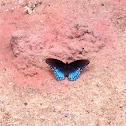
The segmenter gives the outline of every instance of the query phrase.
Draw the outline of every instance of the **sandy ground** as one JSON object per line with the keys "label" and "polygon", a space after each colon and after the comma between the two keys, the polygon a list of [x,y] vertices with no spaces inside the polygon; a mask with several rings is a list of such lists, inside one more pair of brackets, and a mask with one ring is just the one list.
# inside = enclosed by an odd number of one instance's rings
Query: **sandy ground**
{"label": "sandy ground", "polygon": [[[0,126],[80,126],[126,126],[126,1],[124,0],[99,0],[52,0],[34,1],[30,2],[23,0],[0,0]],[[67,78],[62,81],[57,81],[49,67],[44,61],[48,57],[60,59],[65,62],[70,62],[79,59],[89,59],[90,63],[81,74],[77,81],[69,81]]]}

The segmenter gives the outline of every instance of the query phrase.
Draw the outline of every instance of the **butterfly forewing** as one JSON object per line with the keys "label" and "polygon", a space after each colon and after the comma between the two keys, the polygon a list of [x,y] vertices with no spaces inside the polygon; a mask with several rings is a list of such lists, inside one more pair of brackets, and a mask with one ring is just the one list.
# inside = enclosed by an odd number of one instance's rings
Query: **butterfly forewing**
{"label": "butterfly forewing", "polygon": [[80,73],[90,62],[89,60],[85,59],[83,60],[77,60],[73,62],[72,61],[69,65],[70,71],[68,78],[69,80],[74,81],[79,77]]}
{"label": "butterfly forewing", "polygon": [[61,61],[56,59],[48,58],[47,60],[46,58],[46,63],[50,66],[53,71],[55,76],[57,80],[61,80],[65,79],[64,71],[65,63],[64,63]]}

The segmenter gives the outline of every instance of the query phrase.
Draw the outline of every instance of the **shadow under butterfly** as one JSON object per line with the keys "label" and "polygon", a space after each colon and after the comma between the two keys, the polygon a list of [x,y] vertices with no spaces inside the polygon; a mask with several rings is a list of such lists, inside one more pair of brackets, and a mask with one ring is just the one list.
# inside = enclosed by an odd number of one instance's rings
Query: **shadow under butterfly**
{"label": "shadow under butterfly", "polygon": [[59,60],[51,58],[47,58],[46,61],[46,62],[51,68],[52,69],[57,80],[62,80],[66,78],[64,77],[69,77],[67,78],[71,81],[74,81],[79,77],[80,73],[90,62],[88,59],[78,60],[74,61],[70,63],[65,63]]}

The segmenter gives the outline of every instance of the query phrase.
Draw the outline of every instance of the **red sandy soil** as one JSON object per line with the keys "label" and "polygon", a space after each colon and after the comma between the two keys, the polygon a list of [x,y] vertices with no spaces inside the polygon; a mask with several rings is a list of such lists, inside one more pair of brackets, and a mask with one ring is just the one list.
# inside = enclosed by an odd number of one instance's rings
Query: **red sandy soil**
{"label": "red sandy soil", "polygon": [[[0,126],[77,126],[126,126],[126,76],[126,0],[103,0],[102,2],[99,0],[73,0],[69,1],[65,0],[54,0],[32,1],[38,3],[33,9],[34,13],[26,14],[25,7],[28,1],[18,0],[20,1],[12,0],[0,0]],[[69,81],[67,78],[62,81],[57,81],[54,76],[49,66],[45,63],[45,59],[49,57],[59,59],[65,62],[71,62],[78,59],[89,59],[90,63],[81,74],[77,81]]]}

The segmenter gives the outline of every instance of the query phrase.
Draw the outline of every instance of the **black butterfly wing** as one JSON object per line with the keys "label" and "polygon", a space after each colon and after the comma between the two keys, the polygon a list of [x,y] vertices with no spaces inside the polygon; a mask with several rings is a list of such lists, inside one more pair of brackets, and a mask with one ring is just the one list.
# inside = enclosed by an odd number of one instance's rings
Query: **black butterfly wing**
{"label": "black butterfly wing", "polygon": [[73,62],[70,63],[69,66],[70,71],[68,77],[69,80],[74,81],[79,77],[80,73],[90,62],[88,59],[83,59],[85,60],[77,60]]}
{"label": "black butterfly wing", "polygon": [[51,58],[47,58],[46,61],[46,62],[51,68],[52,69],[57,80],[61,80],[65,79],[64,71],[65,63],[62,62],[62,61],[55,59]]}

